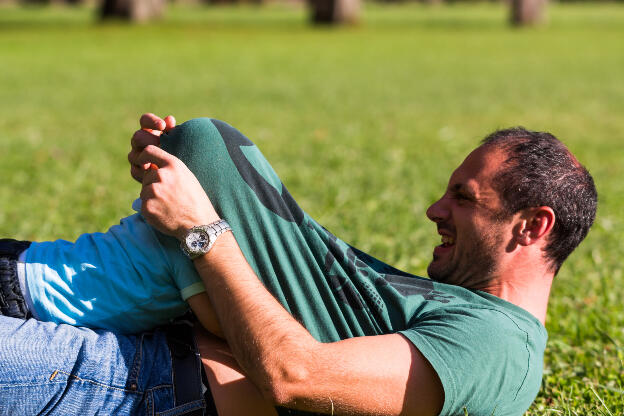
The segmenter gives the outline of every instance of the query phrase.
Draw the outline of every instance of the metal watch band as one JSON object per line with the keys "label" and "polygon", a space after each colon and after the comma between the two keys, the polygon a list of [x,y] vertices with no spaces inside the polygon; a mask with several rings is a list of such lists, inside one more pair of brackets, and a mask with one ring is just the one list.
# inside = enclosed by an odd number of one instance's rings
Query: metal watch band
{"label": "metal watch band", "polygon": [[217,237],[222,234],[226,232],[231,230],[231,228],[229,224],[223,219],[221,219],[217,221],[206,226],[204,227],[210,227],[214,232],[215,237]]}
{"label": "metal watch band", "polygon": [[[212,247],[219,236],[228,231],[232,231],[229,225],[223,218],[210,224],[192,227],[188,232],[184,240],[182,241],[180,246],[183,252],[192,260],[208,252]],[[187,237],[191,234],[196,232],[205,232],[209,238],[208,244],[202,249],[197,251],[191,249],[187,244]]]}

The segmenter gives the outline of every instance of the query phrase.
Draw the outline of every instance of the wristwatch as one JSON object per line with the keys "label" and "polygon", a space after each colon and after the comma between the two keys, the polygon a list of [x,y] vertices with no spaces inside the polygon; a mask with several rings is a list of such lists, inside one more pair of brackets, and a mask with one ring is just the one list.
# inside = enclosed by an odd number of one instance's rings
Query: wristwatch
{"label": "wristwatch", "polygon": [[182,241],[180,246],[183,252],[192,260],[206,253],[210,250],[217,239],[220,235],[228,231],[231,231],[231,228],[225,220],[222,219],[207,225],[203,225],[192,227],[187,233]]}

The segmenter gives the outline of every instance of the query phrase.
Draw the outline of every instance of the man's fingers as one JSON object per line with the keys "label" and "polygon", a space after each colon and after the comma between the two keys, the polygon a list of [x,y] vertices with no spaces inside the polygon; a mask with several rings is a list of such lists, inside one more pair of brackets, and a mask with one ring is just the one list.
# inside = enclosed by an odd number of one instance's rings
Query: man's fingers
{"label": "man's fingers", "polygon": [[149,170],[147,165],[156,164],[156,170],[159,167],[165,167],[171,165],[175,161],[175,157],[163,150],[156,146],[149,145],[139,154],[135,165],[144,166]]}
{"label": "man's fingers", "polygon": [[[158,170],[159,166],[154,162],[143,162],[142,155],[145,150],[141,150],[134,148],[128,153],[128,160],[131,165],[131,175],[136,181],[142,182],[146,171],[153,170]],[[144,159],[147,156],[143,156]],[[154,148],[158,149],[157,147]]]}
{"label": "man's fingers", "polygon": [[133,135],[131,141],[131,146],[134,150],[135,148],[141,149],[149,145],[153,145],[158,146],[160,143],[160,137],[148,131],[144,130],[137,130]]}
{"label": "man's fingers", "polygon": [[142,201],[142,211],[144,210],[145,204],[146,201],[155,197],[155,194],[152,183],[154,182],[147,183],[146,179],[144,179],[144,183],[140,193],[139,197]]}
{"label": "man's fingers", "polygon": [[163,131],[168,132],[176,126],[176,122],[175,118],[171,115],[165,117],[164,121],[166,125],[165,130]]}
{"label": "man's fingers", "polygon": [[144,113],[140,118],[140,125],[142,129],[146,129],[163,131],[166,127],[165,121],[160,118],[152,113]]}
{"label": "man's fingers", "polygon": [[[131,150],[128,154],[128,160],[131,165],[130,173],[133,178],[139,182],[144,182],[146,173],[150,171],[158,170],[159,166],[163,167],[168,165],[170,160],[176,159],[174,157],[165,152],[159,152],[156,150],[160,144],[160,136],[163,131],[169,131],[175,127],[176,121],[174,117],[170,115],[162,119],[152,113],[145,113],[140,118],[140,123],[141,129],[136,131],[133,135],[131,141]],[[146,152],[144,149],[151,148]]]}
{"label": "man's fingers", "polygon": [[131,169],[130,170],[132,178],[141,183],[142,183],[145,170],[144,169],[140,167],[135,165],[131,165]]}
{"label": "man's fingers", "polygon": [[133,166],[138,165],[138,157],[140,153],[140,152],[138,149],[134,148],[132,148],[130,152],[128,154],[128,159],[129,163]]}
{"label": "man's fingers", "polygon": [[142,181],[143,188],[149,187],[150,185],[161,181],[161,178],[159,173],[155,170],[147,169],[148,170],[144,170]]}
{"label": "man's fingers", "polygon": [[142,164],[139,161],[139,157],[143,150],[141,147],[141,149],[137,148],[133,148],[128,154],[128,160],[131,165],[135,166],[144,170],[149,168],[150,163],[146,163]]}

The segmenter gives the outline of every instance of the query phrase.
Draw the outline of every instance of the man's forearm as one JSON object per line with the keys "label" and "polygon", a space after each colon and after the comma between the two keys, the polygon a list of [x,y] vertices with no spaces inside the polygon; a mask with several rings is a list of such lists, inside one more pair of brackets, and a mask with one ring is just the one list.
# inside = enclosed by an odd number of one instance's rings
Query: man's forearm
{"label": "man's forearm", "polygon": [[278,404],[286,404],[291,402],[293,393],[288,390],[292,383],[300,382],[308,376],[306,363],[318,343],[274,298],[261,283],[243,256],[232,234],[228,233],[219,238],[210,253],[193,261],[205,285],[212,304],[219,318],[224,335],[241,366],[266,397]]}

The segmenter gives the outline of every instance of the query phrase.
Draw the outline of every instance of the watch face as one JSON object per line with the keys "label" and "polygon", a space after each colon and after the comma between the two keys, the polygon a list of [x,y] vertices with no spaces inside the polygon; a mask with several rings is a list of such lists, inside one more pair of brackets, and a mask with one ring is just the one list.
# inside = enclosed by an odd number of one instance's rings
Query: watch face
{"label": "watch face", "polygon": [[208,233],[202,230],[198,230],[188,234],[186,238],[186,244],[189,249],[193,252],[201,252],[205,250],[209,243],[209,238]]}

